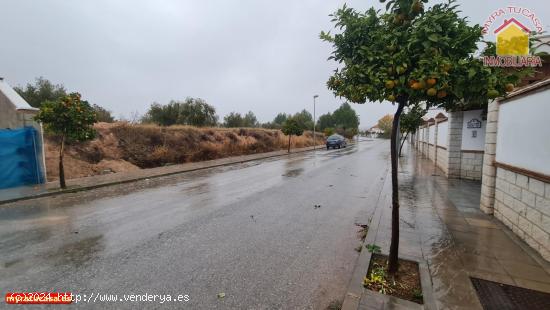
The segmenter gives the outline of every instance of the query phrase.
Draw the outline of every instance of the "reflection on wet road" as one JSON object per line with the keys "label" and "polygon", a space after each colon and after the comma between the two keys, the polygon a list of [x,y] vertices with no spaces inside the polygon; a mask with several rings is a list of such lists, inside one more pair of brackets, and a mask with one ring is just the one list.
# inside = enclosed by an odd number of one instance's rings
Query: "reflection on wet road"
{"label": "reflection on wet road", "polygon": [[[358,245],[355,223],[365,223],[373,211],[375,198],[388,167],[388,143],[383,141],[365,141],[341,150],[311,152],[192,172],[78,193],[14,203],[0,207],[0,291],[70,291],[78,293],[159,294],[188,294],[191,300],[183,307],[204,309],[215,308],[320,308],[335,299],[342,299],[357,255],[353,248]],[[129,302],[113,304],[86,304],[85,307],[133,309],[140,305]],[[161,308],[182,308],[175,302]],[[223,291],[227,296],[221,300],[215,296]],[[151,304],[147,308],[158,308],[159,304]]]}

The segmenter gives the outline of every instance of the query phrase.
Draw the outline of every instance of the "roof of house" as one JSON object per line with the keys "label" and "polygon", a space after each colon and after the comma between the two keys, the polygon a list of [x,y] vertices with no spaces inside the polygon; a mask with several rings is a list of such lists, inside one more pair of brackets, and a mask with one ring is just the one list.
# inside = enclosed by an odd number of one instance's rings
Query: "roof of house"
{"label": "roof of house", "polygon": [[1,93],[14,105],[16,110],[32,110],[37,111],[38,109],[30,106],[3,78],[0,78],[0,93]]}
{"label": "roof of house", "polygon": [[514,18],[512,18],[510,19],[505,21],[501,26],[497,28],[494,32],[496,34],[503,30],[503,29],[507,27],[513,23],[520,28],[525,31],[529,33],[531,31],[521,23]]}
{"label": "roof of house", "polygon": [[431,118],[443,118],[443,117],[447,118],[448,116],[447,117],[448,112],[441,108],[432,108],[431,110],[430,108],[422,118],[425,121],[429,120]]}
{"label": "roof of house", "polygon": [[535,48],[537,52],[545,52],[550,53],[550,35],[541,35],[543,36],[539,36],[535,37],[538,41],[534,43],[534,48]]}
{"label": "roof of house", "polygon": [[448,119],[448,118],[445,114],[440,112],[441,113],[438,113],[435,117],[436,120],[443,121]]}

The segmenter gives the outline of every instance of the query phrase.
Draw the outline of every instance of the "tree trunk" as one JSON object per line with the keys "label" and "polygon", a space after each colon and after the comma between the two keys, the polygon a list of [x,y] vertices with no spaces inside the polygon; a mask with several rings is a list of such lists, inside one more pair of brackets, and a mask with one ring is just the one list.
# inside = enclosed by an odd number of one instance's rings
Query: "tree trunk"
{"label": "tree trunk", "polygon": [[398,156],[397,152],[399,119],[407,99],[398,101],[398,107],[393,119],[391,137],[391,162],[392,184],[392,232],[390,250],[388,264],[388,272],[391,274],[395,274],[398,269],[398,259],[399,237],[399,224],[400,220],[399,215],[398,170]]}
{"label": "tree trunk", "polygon": [[402,151],[403,146],[408,136],[409,132],[407,131],[401,143],[399,151],[399,157],[401,157]]}
{"label": "tree trunk", "polygon": [[291,134],[289,134],[288,150],[288,153],[290,153],[291,143]]}
{"label": "tree trunk", "polygon": [[59,154],[59,173],[60,187],[63,189],[67,188],[66,187],[63,162],[64,151],[65,135],[63,135],[61,139],[60,149]]}

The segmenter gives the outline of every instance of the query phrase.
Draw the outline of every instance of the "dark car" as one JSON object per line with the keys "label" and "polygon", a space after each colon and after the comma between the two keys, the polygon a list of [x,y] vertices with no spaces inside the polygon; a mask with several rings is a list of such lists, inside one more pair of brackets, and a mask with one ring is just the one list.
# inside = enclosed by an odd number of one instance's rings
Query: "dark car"
{"label": "dark car", "polygon": [[326,144],[327,150],[331,148],[337,148],[339,149],[347,146],[347,143],[345,137],[342,136],[337,134],[335,134],[330,136],[329,136],[326,141]]}

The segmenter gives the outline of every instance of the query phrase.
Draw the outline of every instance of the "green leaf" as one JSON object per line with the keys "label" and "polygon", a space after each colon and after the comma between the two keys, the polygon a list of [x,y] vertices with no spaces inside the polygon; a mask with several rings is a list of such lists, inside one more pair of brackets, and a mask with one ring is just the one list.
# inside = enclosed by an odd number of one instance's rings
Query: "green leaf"
{"label": "green leaf", "polygon": [[428,36],[428,39],[433,42],[438,42],[439,40],[439,35],[435,34],[432,34]]}

